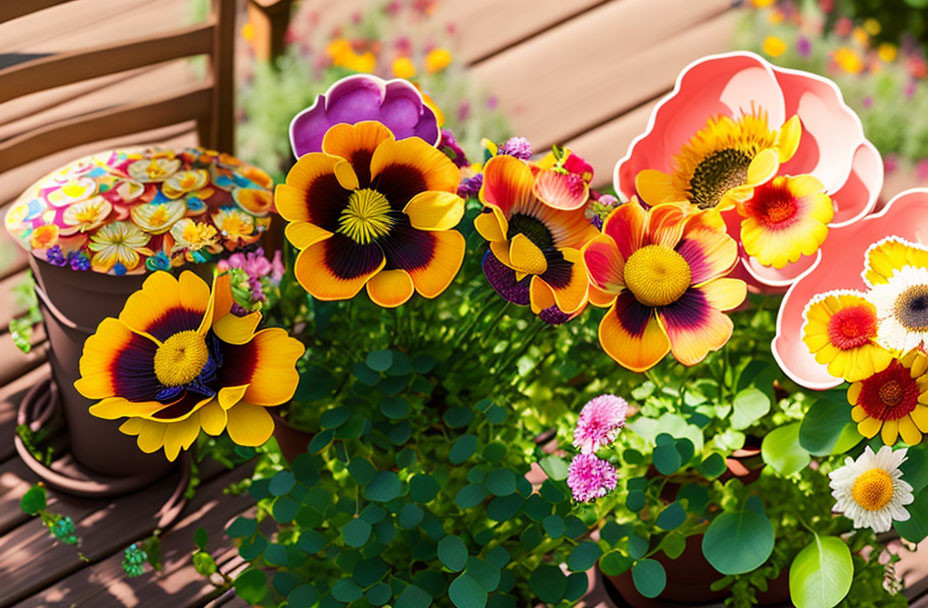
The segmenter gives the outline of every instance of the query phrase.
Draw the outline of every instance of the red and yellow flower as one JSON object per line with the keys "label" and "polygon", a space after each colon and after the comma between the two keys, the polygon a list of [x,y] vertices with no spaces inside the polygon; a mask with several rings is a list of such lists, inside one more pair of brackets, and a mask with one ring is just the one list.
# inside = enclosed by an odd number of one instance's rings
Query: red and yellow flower
{"label": "red and yellow flower", "polygon": [[138,447],[148,454],[163,449],[168,459],[173,461],[182,449],[188,449],[202,430],[213,436],[227,430],[233,442],[252,447],[264,443],[273,431],[273,420],[265,408],[282,404],[292,397],[299,379],[295,364],[305,351],[302,344],[277,327],[255,331],[261,317],[259,312],[240,317],[231,313],[232,298],[228,275],[217,276],[212,289],[192,272],[186,271],[177,279],[167,272],[156,272],[146,279],[141,290],[130,296],[118,318],[106,318],[86,342],[80,362],[81,377],[74,385],[86,399],[100,400],[89,409],[92,415],[106,419],[129,418],[120,427],[121,432],[138,437]]}
{"label": "red and yellow flower", "polygon": [[530,302],[533,313],[537,314],[543,310],[554,306],[567,315],[575,314],[587,304],[589,283],[580,248],[598,233],[587,219],[583,207],[570,210],[555,208],[538,198],[535,188],[536,182],[532,167],[527,163],[514,157],[502,155],[490,158],[484,169],[484,180],[479,194],[485,212],[475,219],[476,230],[489,242],[490,250],[499,261],[516,272],[516,281],[530,276]]}
{"label": "red and yellow flower", "polygon": [[876,308],[863,293],[845,290],[839,290],[818,295],[808,304],[804,314],[803,339],[818,363],[827,366],[829,374],[853,382],[861,380],[884,370],[893,359],[892,355],[876,343],[879,324]]}
{"label": "red and yellow flower", "polygon": [[733,323],[723,312],[737,308],[747,296],[744,281],[725,277],[737,263],[737,244],[726,232],[724,223],[717,209],[693,213],[684,205],[666,204],[646,210],[634,199],[612,211],[605,221],[602,234],[585,245],[583,255],[591,279],[590,300],[595,306],[610,307],[599,326],[599,337],[604,350],[621,365],[633,371],[644,371],[655,365],[669,352],[684,365],[694,365],[725,344],[733,332]]}
{"label": "red and yellow flower", "polygon": [[883,444],[892,446],[899,436],[909,445],[915,445],[921,441],[923,433],[928,433],[928,367],[928,355],[919,351],[913,351],[899,359],[895,359],[883,370],[852,384],[848,390],[848,400],[853,407],[852,418],[857,424],[858,431],[869,439],[880,433]]}
{"label": "red and yellow flower", "polygon": [[455,193],[461,176],[451,159],[416,136],[396,141],[389,129],[377,122],[368,121],[352,125],[336,124],[325,134],[321,152],[303,154],[288,174],[285,184],[277,187],[276,204],[279,212],[288,222],[286,237],[301,251],[295,265],[295,275],[304,288],[319,300],[352,299],[365,285],[370,299],[384,308],[403,305],[416,292],[427,298],[435,298],[447,288],[462,264],[465,247],[464,237],[454,229],[464,214],[464,201]]}
{"label": "red and yellow flower", "polygon": [[741,224],[741,241],[747,254],[756,258],[760,264],[780,268],[797,261],[803,255],[813,255],[825,240],[828,234],[828,225],[834,217],[834,208],[830,197],[824,193],[824,187],[820,181],[811,175],[802,175],[794,177],[780,176],[754,188],[753,195],[747,200],[738,203],[737,208],[739,214],[744,218]]}

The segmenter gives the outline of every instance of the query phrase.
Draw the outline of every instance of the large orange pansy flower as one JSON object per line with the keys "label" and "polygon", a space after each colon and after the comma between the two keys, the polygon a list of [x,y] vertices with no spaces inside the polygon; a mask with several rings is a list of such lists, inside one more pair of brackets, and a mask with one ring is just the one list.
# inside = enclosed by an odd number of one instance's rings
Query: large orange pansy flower
{"label": "large orange pansy flower", "polygon": [[319,300],[339,300],[353,298],[365,285],[370,298],[380,306],[393,307],[403,304],[416,292],[427,298],[434,298],[447,288],[462,264],[466,241],[454,228],[463,216],[465,203],[456,193],[461,174],[451,160],[437,149],[416,137],[396,141],[390,130],[378,122],[369,121],[352,124],[336,124],[326,132],[321,151],[302,155],[275,193],[278,213],[290,222],[285,235],[301,251],[295,265],[295,275],[306,291]]}
{"label": "large orange pansy flower", "polygon": [[726,232],[724,223],[717,209],[693,213],[683,205],[665,204],[646,210],[634,199],[613,211],[605,221],[602,234],[586,245],[583,252],[590,276],[590,300],[594,305],[610,307],[600,324],[599,337],[604,350],[621,365],[634,371],[644,371],[655,365],[670,351],[684,365],[698,364],[709,352],[720,349],[732,335],[733,323],[723,312],[738,307],[746,297],[746,284],[742,281],[725,277],[737,262],[737,244]]}

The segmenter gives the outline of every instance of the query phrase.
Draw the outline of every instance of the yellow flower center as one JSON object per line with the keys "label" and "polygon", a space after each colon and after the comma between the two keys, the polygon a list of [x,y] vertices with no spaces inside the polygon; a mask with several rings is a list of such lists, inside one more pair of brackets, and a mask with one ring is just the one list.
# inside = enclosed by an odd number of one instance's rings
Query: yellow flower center
{"label": "yellow flower center", "polygon": [[647,306],[663,306],[675,302],[691,285],[691,270],[684,257],[672,249],[658,245],[648,245],[634,252],[626,262],[624,270],[624,282],[639,302]]}
{"label": "yellow flower center", "polygon": [[157,349],[154,359],[154,368],[155,374],[161,384],[169,387],[185,385],[196,378],[207,363],[209,355],[207,346],[203,336],[193,330],[188,330],[172,335]]}
{"label": "yellow flower center", "polygon": [[856,479],[852,488],[852,495],[854,499],[860,506],[869,511],[876,511],[885,507],[892,498],[894,491],[892,479],[888,473],[881,469],[872,469],[862,474]]}
{"label": "yellow flower center", "polygon": [[347,236],[356,242],[362,244],[367,244],[388,234],[394,222],[390,216],[391,208],[389,203],[384,195],[374,190],[365,188],[353,191],[349,198],[348,205],[342,212],[339,218],[337,231]]}
{"label": "yellow flower center", "polygon": [[163,206],[159,206],[152,214],[149,219],[149,224],[153,226],[160,226],[167,222],[168,218],[167,212]]}

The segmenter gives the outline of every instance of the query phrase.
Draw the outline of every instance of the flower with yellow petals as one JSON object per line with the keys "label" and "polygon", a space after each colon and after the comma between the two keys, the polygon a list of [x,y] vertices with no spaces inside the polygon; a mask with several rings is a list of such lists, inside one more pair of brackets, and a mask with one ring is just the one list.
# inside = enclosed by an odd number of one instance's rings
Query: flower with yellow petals
{"label": "flower with yellow petals", "polygon": [[599,325],[599,339],[606,353],[624,367],[639,372],[650,369],[669,352],[684,365],[693,365],[703,360],[709,352],[720,349],[731,337],[734,323],[723,313],[737,307],[744,301],[747,291],[744,281],[726,277],[738,260],[737,244],[727,233],[720,213],[714,209],[694,213],[683,205],[665,204],[645,210],[634,198],[609,213],[601,233],[584,247],[583,254],[591,281],[590,300],[594,305],[610,308]]}
{"label": "flower with yellow petals", "polygon": [[767,36],[763,42],[762,47],[764,53],[771,57],[778,57],[786,51],[787,45],[781,38],[774,36]]}
{"label": "flower with yellow petals", "polygon": [[452,63],[452,56],[449,50],[440,46],[428,52],[425,57],[425,69],[428,73],[433,74],[437,73],[447,68]]}
{"label": "flower with yellow petals", "polygon": [[116,221],[102,227],[90,237],[88,248],[95,253],[91,260],[92,266],[99,272],[108,272],[117,265],[121,265],[122,271],[132,271],[139,263],[140,253],[151,254],[145,248],[151,237],[133,223],[121,221]]}
{"label": "flower with yellow petals", "polygon": [[818,363],[828,366],[828,372],[832,375],[852,382],[861,380],[886,369],[894,357],[877,344],[878,320],[875,306],[863,293],[839,290],[820,294],[810,301],[804,312],[803,340]]}
{"label": "flower with yellow petals", "polygon": [[256,237],[254,217],[236,208],[223,208],[214,213],[212,217],[214,224],[222,236],[227,248],[232,251],[242,244],[254,241]]}
{"label": "flower with yellow petals", "polygon": [[157,235],[169,231],[176,222],[185,216],[187,210],[186,203],[179,201],[171,201],[162,203],[151,203],[136,205],[129,210],[133,222],[147,232]]}
{"label": "flower with yellow petals", "polygon": [[778,130],[772,130],[768,127],[766,112],[754,111],[735,118],[723,115],[710,119],[674,157],[671,174],[649,169],[639,171],[635,180],[637,190],[643,201],[652,206],[670,202],[689,202],[701,209],[716,208],[723,212],[752,197],[754,188],[772,179],[777,173],[781,164],[792,158],[799,144],[802,129],[798,116],[793,116]]}
{"label": "flower with yellow petals", "polygon": [[69,234],[77,232],[88,232],[102,225],[112,211],[112,204],[100,195],[87,200],[76,203],[66,208],[61,219],[70,228],[62,232]]}
{"label": "flower with yellow petals", "polygon": [[760,264],[780,268],[797,261],[803,255],[814,255],[828,235],[828,225],[834,217],[834,207],[821,182],[811,175],[801,175],[795,177],[779,176],[755,188],[751,197],[738,203],[737,210],[744,219],[741,226],[741,239],[746,253],[756,258]]}
{"label": "flower with yellow petals", "polygon": [[883,370],[852,384],[847,393],[848,400],[853,407],[852,418],[857,423],[859,432],[866,438],[872,438],[879,432],[884,445],[894,445],[899,435],[908,445],[915,445],[921,441],[923,433],[928,432],[928,367],[928,355],[920,351],[913,351],[899,359],[895,359]]}
{"label": "flower with yellow petals", "polygon": [[85,343],[80,363],[81,378],[74,385],[87,399],[98,400],[89,410],[92,415],[109,420],[128,418],[119,428],[124,434],[136,436],[139,448],[147,454],[162,450],[170,461],[193,444],[201,430],[215,436],[226,430],[235,443],[246,446],[261,446],[271,435],[275,423],[266,408],[282,404],[292,398],[300,377],[295,366],[304,351],[302,344],[277,327],[256,331],[261,315],[257,312],[241,317],[231,313],[233,302],[228,274],[217,277],[211,290],[208,284],[188,270],[177,279],[165,272],[156,272],[147,278],[141,290],[130,296],[118,318],[106,318]]}
{"label": "flower with yellow petals", "polygon": [[181,160],[173,157],[157,156],[153,156],[149,158],[138,160],[130,164],[127,169],[128,175],[137,182],[145,183],[150,182],[160,182],[166,180],[177,172],[181,165]]}
{"label": "flower with yellow petals", "polygon": [[162,191],[164,195],[171,199],[177,199],[187,193],[202,189],[209,181],[209,173],[205,170],[199,169],[176,172],[164,181],[162,185]]}
{"label": "flower with yellow petals", "polygon": [[898,52],[897,47],[893,44],[884,42],[879,45],[877,49],[877,54],[882,61],[886,63],[892,63],[897,57]]}
{"label": "flower with yellow petals", "polygon": [[409,79],[413,78],[416,74],[416,68],[413,62],[408,57],[402,56],[404,57],[399,57],[393,61],[391,68],[394,76],[398,78]]}
{"label": "flower with yellow petals", "polygon": [[57,225],[53,224],[39,226],[33,230],[30,236],[30,246],[34,249],[46,249],[55,245],[59,239],[59,229]]}
{"label": "flower with yellow petals", "polygon": [[860,73],[863,69],[863,61],[858,53],[849,47],[842,47],[834,52],[833,59],[841,69],[847,73],[852,74]]}
{"label": "flower with yellow petals", "polygon": [[196,253],[204,250],[214,252],[222,249],[219,243],[219,235],[216,228],[209,224],[195,221],[188,218],[183,218],[171,227],[170,232],[175,241],[175,251],[185,250],[189,253]]}
{"label": "flower with yellow petals", "polygon": [[461,172],[445,154],[416,136],[396,141],[390,129],[378,122],[365,121],[352,125],[343,123],[334,125],[325,134],[320,151],[303,154],[287,175],[286,183],[277,187],[275,201],[280,215],[290,222],[286,230],[287,239],[301,250],[293,270],[300,284],[314,297],[321,300],[351,299],[364,287],[372,301],[387,308],[402,305],[416,292],[427,298],[435,298],[447,288],[463,262],[465,238],[454,229],[464,215],[464,201],[456,194]]}

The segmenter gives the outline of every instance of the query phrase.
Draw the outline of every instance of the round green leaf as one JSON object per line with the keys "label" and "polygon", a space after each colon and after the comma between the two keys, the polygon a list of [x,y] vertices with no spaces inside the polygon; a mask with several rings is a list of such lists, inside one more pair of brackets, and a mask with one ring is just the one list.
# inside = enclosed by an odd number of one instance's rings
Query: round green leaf
{"label": "round green leaf", "polygon": [[569,569],[574,572],[584,572],[590,569],[602,555],[602,552],[597,544],[593,542],[582,542],[574,547],[569,556],[567,564]]}
{"label": "round green leaf", "polygon": [[400,594],[395,603],[393,608],[428,608],[432,603],[432,597],[422,589],[414,585],[410,585]]}
{"label": "round green leaf", "polygon": [[634,584],[638,592],[643,596],[649,598],[657,597],[664,589],[666,585],[666,573],[662,565],[657,561],[650,559],[642,559],[636,562],[632,570],[632,576]]}
{"label": "round green leaf", "polygon": [[559,538],[565,534],[565,526],[563,518],[553,513],[545,518],[542,523],[546,533],[553,539]]}
{"label": "round green leaf", "polygon": [[386,502],[398,497],[402,494],[402,485],[397,475],[390,471],[379,471],[364,488],[363,494],[366,499],[376,502]]}
{"label": "round green leaf", "polygon": [[276,473],[271,480],[269,489],[272,495],[277,496],[281,496],[288,493],[293,487],[295,483],[295,479],[293,473],[290,471],[284,470]]}
{"label": "round green leaf", "polygon": [[851,409],[842,395],[840,402],[836,399],[819,399],[812,404],[801,423],[799,434],[799,443],[807,451],[813,455],[820,456],[843,453],[858,443],[863,438],[856,429],[856,425],[851,418]]}
{"label": "round green leaf", "polygon": [[253,536],[257,530],[257,523],[255,519],[242,516],[235,519],[229,526],[226,531],[227,535],[232,538],[243,538]]}
{"label": "round green leaf", "polygon": [[455,498],[455,503],[462,508],[471,508],[476,506],[487,497],[488,493],[485,487],[480,484],[469,484],[459,491]]}
{"label": "round green leaf", "polygon": [[769,412],[771,403],[769,397],[764,393],[756,388],[750,387],[739,392],[735,397],[733,403],[733,411],[731,417],[732,427],[739,430],[746,428]]}
{"label": "round green leaf", "polygon": [[682,505],[678,502],[674,502],[664,509],[658,516],[655,523],[661,528],[668,531],[676,528],[682,524],[686,519],[686,512]]}
{"label": "round green leaf", "polygon": [[485,478],[484,483],[489,491],[496,496],[507,496],[515,492],[516,476],[510,469],[501,468],[490,471]]}
{"label": "round green leaf", "polygon": [[393,353],[387,350],[373,351],[366,357],[366,365],[371,369],[378,372],[385,372],[390,368],[393,362]]}
{"label": "round green leaf", "polygon": [[390,419],[402,419],[408,417],[410,412],[410,406],[408,401],[399,397],[383,397],[380,402],[380,408],[382,413]]}
{"label": "round green leaf", "polygon": [[248,568],[237,577],[233,583],[237,594],[240,598],[249,604],[257,604],[263,601],[268,593],[267,579],[262,571],[255,568]]}
{"label": "round green leaf", "polygon": [[351,578],[343,578],[335,583],[332,587],[331,593],[334,598],[342,602],[349,603],[353,602],[358,599],[363,595],[363,591]]}
{"label": "round green leaf", "polygon": [[453,571],[457,572],[462,570],[466,565],[468,554],[465,544],[459,537],[452,535],[448,535],[439,542],[437,548],[437,553],[440,560],[444,565]]}
{"label": "round green leaf", "polygon": [[501,461],[507,454],[507,447],[502,442],[491,442],[484,447],[480,455],[486,460],[490,462],[497,463]]}
{"label": "round green leaf", "polygon": [[849,591],[852,583],[854,568],[849,548],[839,537],[821,537],[816,534],[812,543],[801,550],[792,563],[789,573],[790,598],[797,608],[832,608],[842,601]]}
{"label": "round green leaf", "polygon": [[707,479],[714,479],[726,471],[726,463],[724,457],[720,454],[716,452],[713,452],[702,461],[698,468],[700,474]]}
{"label": "round green leaf", "polygon": [[555,604],[565,597],[568,586],[568,579],[558,567],[551,565],[539,565],[532,573],[529,580],[530,588],[537,598],[546,603]]}
{"label": "round green leaf", "polygon": [[426,503],[432,500],[437,494],[440,489],[438,482],[432,477],[426,474],[418,474],[410,479],[410,495],[417,503]]}
{"label": "round green leaf", "polygon": [[443,418],[444,422],[451,428],[462,428],[468,426],[474,418],[475,414],[471,408],[461,407],[455,407],[449,409],[444,413]]}
{"label": "round green leaf", "polygon": [[346,544],[351,547],[358,548],[364,546],[371,534],[372,530],[372,526],[366,521],[360,518],[355,518],[350,521],[343,527],[342,531]]}
{"label": "round green leaf", "polygon": [[810,455],[801,447],[799,439],[800,423],[796,422],[774,429],[765,436],[762,443],[762,456],[764,461],[783,476],[789,476],[805,468],[811,461]]}
{"label": "round green leaf", "polygon": [[495,591],[499,584],[501,576],[500,569],[494,564],[488,561],[483,560],[474,556],[470,556],[467,561],[465,572],[467,574],[475,580],[489,593]]}
{"label": "round green leaf", "polygon": [[473,435],[467,434],[458,438],[453,444],[449,454],[449,459],[452,464],[461,464],[473,455],[475,451],[477,443],[477,437]]}
{"label": "round green leaf", "polygon": [[928,447],[922,444],[908,448],[906,461],[900,467],[903,473],[903,479],[913,487],[913,493],[917,495],[920,491],[928,485]]}
{"label": "round green leaf", "polygon": [[350,416],[350,410],[346,407],[342,406],[324,411],[320,418],[320,426],[324,429],[333,429],[338,427],[345,423]]}
{"label": "round green leaf", "polygon": [[487,605],[488,594],[482,585],[469,575],[465,573],[457,577],[450,585],[448,589],[448,593],[449,597],[456,608],[483,608]]}
{"label": "round green leaf", "polygon": [[664,475],[671,475],[681,468],[682,462],[681,456],[674,443],[665,443],[655,448],[652,455],[653,462],[658,471]]}
{"label": "round green leaf", "polygon": [[599,561],[600,568],[607,576],[617,576],[627,571],[632,565],[634,561],[631,557],[625,555],[621,552],[617,550],[613,550],[603,556]]}
{"label": "round green leaf", "polygon": [[402,528],[410,529],[419,525],[423,518],[424,512],[422,508],[413,503],[407,503],[401,508],[398,518],[398,523]]}
{"label": "round green leaf", "polygon": [[389,601],[393,594],[392,589],[385,583],[381,582],[373,586],[365,592],[365,596],[370,604],[374,606],[380,606],[385,604]]}
{"label": "round green leaf", "polygon": [[719,572],[726,575],[735,575],[750,572],[765,562],[772,552],[774,545],[774,528],[764,513],[762,505],[757,497],[751,497],[742,510],[720,514],[708,527],[702,541],[702,551],[709,562]]}
{"label": "round green leaf", "polygon": [[34,515],[46,508],[47,501],[45,488],[39,485],[35,485],[25,492],[20,501],[20,507],[22,511],[29,515]]}
{"label": "round green leaf", "polygon": [[318,594],[314,587],[307,584],[303,584],[293,589],[287,597],[287,608],[309,608],[315,604],[318,600]]}
{"label": "round green leaf", "polygon": [[196,529],[194,535],[194,539],[196,546],[200,549],[205,549],[208,542],[208,534],[206,530],[202,527]]}

